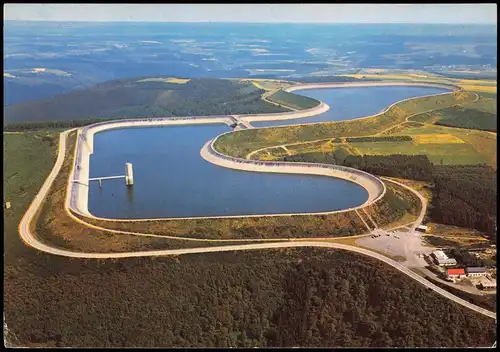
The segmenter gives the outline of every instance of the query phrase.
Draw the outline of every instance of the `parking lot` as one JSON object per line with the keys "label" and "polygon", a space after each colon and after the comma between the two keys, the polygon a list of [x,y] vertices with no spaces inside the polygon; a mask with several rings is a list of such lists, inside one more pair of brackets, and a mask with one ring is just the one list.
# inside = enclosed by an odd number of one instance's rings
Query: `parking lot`
{"label": "parking lot", "polygon": [[379,230],[374,230],[370,236],[359,239],[355,242],[359,245],[385,253],[391,256],[402,256],[406,257],[405,265],[409,267],[423,267],[427,265],[423,257],[418,255],[431,253],[434,248],[430,247],[426,247],[422,245],[421,235],[417,232],[409,233],[411,232],[393,231],[389,232],[378,229]]}

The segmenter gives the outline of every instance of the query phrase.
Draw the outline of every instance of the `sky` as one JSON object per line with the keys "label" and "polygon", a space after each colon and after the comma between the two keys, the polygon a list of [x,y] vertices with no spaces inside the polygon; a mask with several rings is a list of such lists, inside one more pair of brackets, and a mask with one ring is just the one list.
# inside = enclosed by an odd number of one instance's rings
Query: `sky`
{"label": "sky", "polygon": [[4,4],[4,20],[72,21],[135,21],[158,22],[231,22],[276,23],[283,22],[306,23],[462,23],[497,24],[497,13],[496,4],[122,4]]}

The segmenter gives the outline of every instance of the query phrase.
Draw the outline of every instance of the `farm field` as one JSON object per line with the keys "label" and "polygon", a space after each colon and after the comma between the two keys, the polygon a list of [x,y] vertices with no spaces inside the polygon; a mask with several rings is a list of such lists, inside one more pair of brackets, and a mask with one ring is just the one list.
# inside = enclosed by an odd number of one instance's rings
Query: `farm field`
{"label": "farm field", "polygon": [[491,85],[468,84],[466,84],[460,83],[459,86],[469,91],[477,92],[496,93],[497,91],[496,84],[495,86]]}
{"label": "farm field", "polygon": [[[462,140],[472,147],[482,158],[486,163],[496,169],[497,164],[496,159],[497,154],[496,147],[496,142],[497,138],[496,133],[486,131],[470,130],[434,125],[423,125],[425,126],[406,128],[393,134],[396,135],[411,135],[434,134],[450,134]],[[440,148],[440,146],[435,146],[436,148]]]}
{"label": "farm field", "polygon": [[424,73],[418,74],[401,72],[399,73],[387,73],[382,72],[378,73],[368,73],[346,74],[342,74],[341,76],[357,78],[358,79],[365,78],[385,80],[404,80],[418,82],[427,82],[449,84],[454,84],[464,88],[465,89],[471,91],[475,91],[492,93],[496,92],[496,80],[483,79],[479,80],[475,79],[459,79],[446,77],[428,73]]}
{"label": "farm field", "polygon": [[395,105],[389,110],[380,115],[339,122],[331,122],[268,128],[264,129],[248,129],[225,135],[215,141],[215,148],[225,154],[237,157],[244,157],[251,152],[264,147],[338,137],[363,136],[369,136],[387,129],[404,121],[406,117],[419,112],[440,107],[444,108],[461,103],[470,102],[476,99],[475,94],[464,92],[457,92],[448,95],[424,97],[417,99],[405,101]]}
{"label": "farm field", "polygon": [[427,155],[433,163],[448,165],[459,164],[478,164],[485,163],[496,168],[496,133],[473,130],[466,130],[433,125],[427,125],[419,127],[411,127],[397,132],[393,136],[404,136],[411,137],[413,141],[398,141],[334,143],[329,139],[312,143],[306,143],[286,145],[287,153],[282,147],[268,148],[252,155],[252,159],[274,160],[287,155],[295,155],[308,153],[318,153],[318,163],[323,161],[325,152],[334,152],[341,148],[347,153],[357,155],[389,155],[394,154]]}
{"label": "farm field", "polygon": [[[444,143],[441,141],[437,143],[429,139],[429,143],[395,142],[356,143],[355,147],[361,154],[372,155],[387,155],[398,154],[421,155],[427,155],[431,162],[438,164],[481,164],[485,162],[484,158],[478,153],[474,149],[471,145],[464,143]],[[440,135],[425,135],[431,138],[435,138]]]}

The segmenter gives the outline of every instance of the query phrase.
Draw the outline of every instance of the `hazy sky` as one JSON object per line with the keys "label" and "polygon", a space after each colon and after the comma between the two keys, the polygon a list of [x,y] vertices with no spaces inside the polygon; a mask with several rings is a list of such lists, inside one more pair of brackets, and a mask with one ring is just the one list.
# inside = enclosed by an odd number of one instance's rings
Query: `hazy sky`
{"label": "hazy sky", "polygon": [[361,23],[471,23],[496,24],[497,20],[496,4],[402,4],[396,5],[380,4],[226,4],[81,4],[4,4],[4,20],[41,20],[64,21],[154,21],[177,22],[281,22],[312,23],[340,23],[344,22]]}

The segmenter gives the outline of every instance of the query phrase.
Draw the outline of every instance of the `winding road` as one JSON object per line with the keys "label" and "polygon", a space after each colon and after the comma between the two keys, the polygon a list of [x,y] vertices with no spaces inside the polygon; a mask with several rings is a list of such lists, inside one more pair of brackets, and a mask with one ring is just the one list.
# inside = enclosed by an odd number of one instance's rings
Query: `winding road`
{"label": "winding road", "polygon": [[[317,247],[346,250],[354,252],[377,259],[391,266],[439,294],[465,307],[496,320],[496,313],[492,312],[468,302],[435,285],[412,271],[403,265],[381,254],[367,249],[339,243],[305,240],[293,240],[281,241],[275,240],[269,243],[242,244],[168,250],[156,250],[113,253],[101,253],[79,252],[58,248],[54,246],[40,241],[32,230],[32,223],[36,217],[50,188],[61,168],[65,157],[66,151],[67,137],[72,130],[61,132],[57,158],[54,166],[46,180],[21,220],[18,228],[20,236],[25,244],[41,251],[55,255],[73,258],[91,258],[95,259],[114,258],[123,258],[173,255],[250,250],[275,249],[297,247]],[[413,224],[412,229],[420,224],[425,214],[426,206],[426,201],[418,192],[393,180],[388,180],[399,184],[415,193],[422,201],[421,213],[417,221]],[[138,235],[148,235],[146,234],[132,233]]]}

